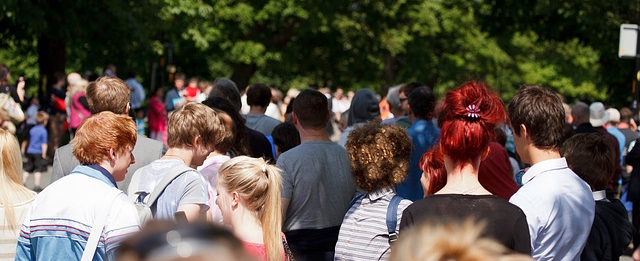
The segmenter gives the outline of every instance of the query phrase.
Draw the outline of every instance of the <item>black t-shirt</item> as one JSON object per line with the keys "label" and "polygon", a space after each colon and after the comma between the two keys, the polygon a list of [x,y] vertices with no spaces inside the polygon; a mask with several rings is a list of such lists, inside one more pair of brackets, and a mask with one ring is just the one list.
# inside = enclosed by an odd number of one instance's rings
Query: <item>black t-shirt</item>
{"label": "black t-shirt", "polygon": [[501,243],[506,247],[517,252],[530,255],[531,251],[530,237],[525,214],[520,208],[510,203],[503,199],[493,195],[472,195],[450,194],[439,194],[432,195],[415,202],[404,210],[400,225],[400,231],[404,230],[414,225],[431,220],[441,223],[443,221],[464,221],[470,218],[487,223],[483,235],[483,236],[492,238]]}

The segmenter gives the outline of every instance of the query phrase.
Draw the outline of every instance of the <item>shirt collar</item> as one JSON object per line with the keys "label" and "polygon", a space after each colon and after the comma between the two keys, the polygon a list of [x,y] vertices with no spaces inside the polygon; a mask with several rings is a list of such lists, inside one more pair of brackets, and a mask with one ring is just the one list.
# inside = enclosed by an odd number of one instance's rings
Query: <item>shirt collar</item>
{"label": "shirt collar", "polygon": [[111,173],[109,172],[104,168],[99,165],[95,164],[88,164],[84,165],[81,165],[75,168],[88,168],[93,170],[95,171],[76,171],[76,169],[73,170],[72,173],[81,174],[98,179],[116,188],[118,188],[115,180]]}
{"label": "shirt collar", "polygon": [[530,167],[522,177],[522,184],[525,184],[534,178],[538,175],[545,172],[563,169],[568,167],[567,163],[565,158],[559,158],[555,159],[552,159],[541,161]]}
{"label": "shirt collar", "polygon": [[605,190],[600,190],[598,191],[591,192],[594,198],[595,202],[596,201],[606,200],[606,194]]}
{"label": "shirt collar", "polygon": [[368,199],[369,197],[370,201],[374,201],[382,198],[389,194],[394,193],[394,191],[392,187],[388,187],[390,188],[384,188],[376,190],[368,194]]}

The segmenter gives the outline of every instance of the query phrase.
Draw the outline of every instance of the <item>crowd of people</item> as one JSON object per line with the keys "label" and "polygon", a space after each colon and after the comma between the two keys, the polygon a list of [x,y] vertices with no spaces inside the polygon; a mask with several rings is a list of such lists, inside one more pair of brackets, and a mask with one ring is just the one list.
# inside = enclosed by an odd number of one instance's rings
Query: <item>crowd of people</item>
{"label": "crowd of people", "polygon": [[[600,102],[567,104],[551,89],[535,85],[522,85],[511,101],[503,101],[485,82],[469,81],[449,91],[440,100],[430,87],[415,81],[391,87],[384,98],[368,88],[350,92],[313,87],[283,93],[277,89],[257,82],[241,90],[226,77],[209,82],[177,73],[170,91],[159,87],[148,93],[132,71],[125,80],[117,78],[115,65],[103,76],[85,79],[78,74],[56,75],[46,99],[25,99],[23,79],[11,86],[9,68],[0,64],[0,100],[7,104],[1,108],[0,153],[0,260],[434,260],[615,260],[638,245],[640,217],[640,146],[634,146],[640,137],[629,108],[608,108]],[[51,163],[52,183],[44,188],[39,179]],[[35,178],[33,190],[24,186],[31,175]],[[62,144],[68,132],[70,144]]]}

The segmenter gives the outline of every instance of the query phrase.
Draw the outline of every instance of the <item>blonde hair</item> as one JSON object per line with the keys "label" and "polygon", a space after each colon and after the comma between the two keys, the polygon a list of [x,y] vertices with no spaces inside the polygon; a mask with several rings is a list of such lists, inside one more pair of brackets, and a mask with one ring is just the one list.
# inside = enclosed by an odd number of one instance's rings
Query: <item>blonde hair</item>
{"label": "blonde hair", "polygon": [[472,220],[468,220],[462,223],[452,222],[432,223],[428,222],[420,226],[413,227],[409,230],[403,233],[392,249],[391,257],[391,261],[412,261],[414,260],[427,261],[534,261],[531,257],[520,254],[510,254],[510,250],[505,247],[493,239],[480,237],[485,226]]}
{"label": "blonde hair", "polygon": [[219,117],[217,112],[203,104],[190,102],[185,105],[181,108],[174,111],[169,115],[168,124],[168,135],[167,142],[169,147],[185,147],[196,146],[193,143],[194,139],[199,136],[202,145],[209,146],[214,146],[222,141],[225,136],[226,127],[223,121]]}
{"label": "blonde hair", "polygon": [[70,85],[70,97],[72,97],[78,92],[86,92],[87,87],[89,83],[88,81],[84,79],[80,79],[79,81],[74,83]]}
{"label": "blonde hair", "polygon": [[278,261],[282,260],[283,254],[283,247],[281,235],[282,218],[281,209],[281,178],[280,171],[275,166],[268,164],[263,158],[253,158],[245,156],[238,156],[222,164],[218,173],[218,184],[229,192],[237,192],[246,208],[254,212],[261,223],[263,234],[263,239],[266,251],[267,260],[272,261]]}
{"label": "blonde hair", "polygon": [[0,202],[4,210],[4,216],[5,224],[0,224],[1,225],[6,225],[12,230],[16,230],[20,221],[16,219],[13,204],[17,201],[23,201],[34,195],[34,193],[22,185],[22,180],[21,176],[22,172],[22,164],[21,155],[17,139],[8,131],[0,129]]}

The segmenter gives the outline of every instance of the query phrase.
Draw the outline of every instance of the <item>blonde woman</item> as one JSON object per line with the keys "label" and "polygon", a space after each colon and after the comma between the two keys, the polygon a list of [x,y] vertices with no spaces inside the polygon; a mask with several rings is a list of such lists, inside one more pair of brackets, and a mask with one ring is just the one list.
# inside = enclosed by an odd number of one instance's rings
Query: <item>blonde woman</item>
{"label": "blonde woman", "polygon": [[224,163],[219,169],[217,189],[218,195],[216,202],[222,213],[224,223],[230,226],[235,235],[242,241],[248,252],[260,260],[277,261],[286,259],[283,243],[284,236],[281,230],[282,219],[281,212],[281,178],[279,170],[262,159],[239,156]]}
{"label": "blonde woman", "polygon": [[0,129],[0,260],[13,260],[15,254],[17,241],[19,234],[20,226],[25,216],[27,210],[37,194],[22,185],[22,163],[20,151],[18,143],[15,137],[6,130]]}

